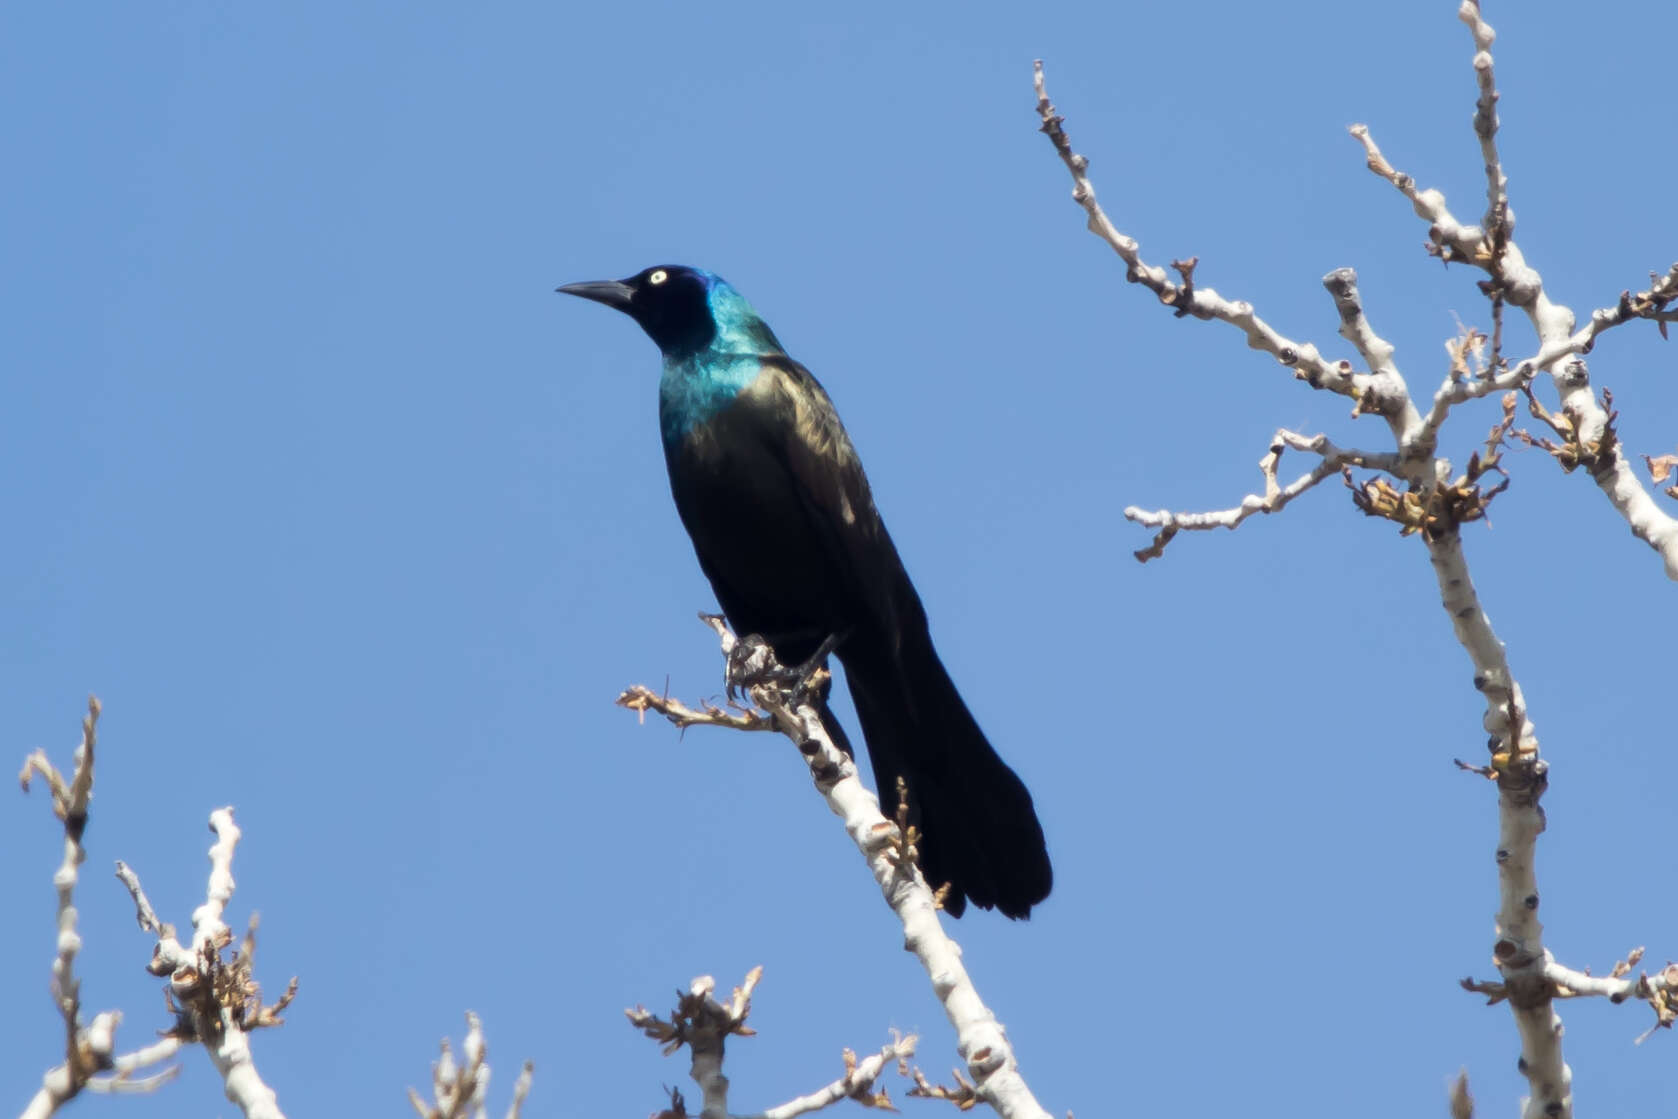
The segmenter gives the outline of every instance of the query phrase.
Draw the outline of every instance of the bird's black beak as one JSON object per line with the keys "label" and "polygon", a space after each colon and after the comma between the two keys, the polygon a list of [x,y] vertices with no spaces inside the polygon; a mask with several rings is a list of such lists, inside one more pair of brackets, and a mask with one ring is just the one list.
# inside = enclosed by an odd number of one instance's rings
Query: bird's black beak
{"label": "bird's black beak", "polygon": [[596,281],[567,284],[555,289],[560,293],[569,294],[604,304],[618,310],[627,312],[630,308],[634,293],[634,289],[622,281]]}

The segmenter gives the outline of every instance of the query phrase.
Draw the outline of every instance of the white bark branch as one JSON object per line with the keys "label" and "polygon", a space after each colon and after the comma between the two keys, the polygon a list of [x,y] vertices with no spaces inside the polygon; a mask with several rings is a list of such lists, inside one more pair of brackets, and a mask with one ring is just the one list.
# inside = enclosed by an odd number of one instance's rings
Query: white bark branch
{"label": "white bark branch", "polygon": [[[770,713],[779,729],[798,746],[829,809],[839,816],[905,931],[905,946],[921,963],[957,1035],[957,1047],[979,1095],[1006,1119],[1049,1119],[1048,1114],[1029,1091],[1001,1024],[983,1002],[962,963],[960,948],[944,931],[937,916],[938,902],[913,859],[913,848],[896,824],[882,814],[877,797],[861,783],[854,760],[838,749],[824,731],[817,709],[808,703],[791,704],[790,692],[764,686],[750,688],[751,701]],[[637,686],[620,695],[618,703],[633,710],[665,713],[671,702],[649,689]],[[725,659],[737,641],[720,618],[706,618],[720,638]],[[685,726],[711,722],[701,714],[680,706],[672,721]],[[717,723],[739,728],[737,720]]]}
{"label": "white bark branch", "polygon": [[[1594,310],[1585,326],[1565,337],[1545,342],[1534,355],[1477,380],[1446,379],[1437,390],[1424,421],[1423,437],[1417,441],[1419,447],[1431,447],[1451,408],[1463,402],[1524,387],[1542,370],[1554,369],[1554,377],[1574,381],[1587,376],[1582,362],[1557,365],[1562,359],[1589,354],[1601,332],[1639,317],[1660,323],[1678,320],[1678,314],[1655,309],[1678,297],[1678,263],[1664,275],[1651,277],[1651,287],[1634,295],[1624,292],[1615,307]],[[1665,556],[1665,543],[1656,547]],[[1635,499],[1628,496],[1625,501],[1635,504]],[[1640,509],[1637,518],[1645,519]]]}
{"label": "white bark branch", "polygon": [[1678,264],[1635,298],[1624,294],[1615,308],[1594,312],[1585,326],[1576,330],[1573,310],[1550,299],[1538,270],[1527,264],[1514,236],[1515,221],[1507,200],[1507,183],[1495,142],[1497,93],[1490,49],[1496,34],[1482,18],[1477,0],[1463,0],[1458,16],[1469,26],[1475,44],[1474,67],[1480,92],[1474,124],[1486,163],[1489,202],[1485,226],[1462,225],[1451,213],[1440,190],[1420,190],[1412,177],[1397,170],[1386,160],[1363,124],[1350,130],[1363,146],[1370,170],[1385,179],[1409,199],[1418,216],[1429,222],[1431,250],[1448,262],[1464,262],[1485,270],[1492,277],[1483,287],[1499,308],[1504,301],[1525,312],[1540,342],[1537,355],[1498,375],[1495,386],[1446,382],[1436,394],[1423,433],[1433,436],[1452,404],[1524,383],[1529,377],[1548,372],[1560,399],[1561,411],[1575,424],[1581,446],[1591,449],[1590,475],[1634,533],[1661,556],[1668,578],[1678,581],[1678,520],[1656,505],[1612,430],[1608,410],[1592,390],[1585,362],[1575,359],[1589,352],[1601,332],[1635,318],[1667,321],[1666,303],[1678,297]]}
{"label": "white bark branch", "polygon": [[1002,1026],[983,1001],[961,961],[960,947],[946,934],[938,918],[933,892],[917,866],[900,858],[898,827],[883,816],[876,796],[861,783],[854,761],[830,741],[814,708],[806,704],[793,710],[768,705],[800,748],[830,809],[844,820],[846,830],[868,864],[887,901],[904,927],[906,948],[920,960],[957,1036],[957,1048],[981,1097],[1006,1119],[1050,1119],[1024,1080]]}
{"label": "white bark branch", "polygon": [[889,1064],[896,1061],[900,1067],[915,1051],[916,1037],[897,1038],[878,1052],[858,1062],[849,1049],[845,1051],[847,1069],[845,1075],[816,1091],[744,1119],[791,1119],[824,1108],[848,1098],[859,1099],[867,1106],[891,1108],[884,1092],[874,1093],[873,1086]]}
{"label": "white bark branch", "polygon": [[[685,1045],[690,1049],[690,1077],[700,1085],[703,1097],[701,1119],[733,1119],[728,1112],[729,1082],[722,1070],[726,1040],[729,1035],[753,1036],[756,1032],[745,1024],[751,1010],[751,997],[764,969],[755,966],[725,1004],[713,996],[717,981],[709,975],[695,978],[668,1017],[660,1017],[640,1006],[624,1011],[632,1026],[660,1043],[666,1056]],[[867,1106],[893,1110],[888,1093],[872,1089],[888,1062],[897,1061],[901,1070],[915,1049],[917,1038],[896,1036],[881,1052],[859,1063],[851,1049],[843,1050],[845,1075],[818,1090],[742,1119],[791,1119],[852,1097]],[[672,1104],[664,1116],[686,1115],[680,1093],[672,1093]],[[424,1112],[425,1119],[439,1119]]]}
{"label": "white bark branch", "polygon": [[[53,993],[66,1027],[67,1061],[45,1074],[41,1087],[22,1112],[23,1119],[45,1119],[83,1090],[111,1094],[149,1092],[176,1076],[180,1066],[170,1066],[149,1074],[145,1071],[173,1057],[186,1041],[202,1041],[223,1080],[227,1096],[248,1117],[283,1119],[274,1095],[257,1073],[248,1040],[251,1030],[282,1024],[279,1014],[296,995],[295,977],[276,1004],[264,1006],[253,976],[256,920],[231,960],[223,957],[233,938],[224,916],[235,887],[232,863],[240,833],[230,808],[216,809],[209,821],[216,838],[209,852],[211,866],[205,902],[193,912],[194,933],[189,947],[179,943],[174,927],[160,921],[134,870],[119,860],[115,871],[133,899],[140,928],[157,936],[149,972],[170,977],[168,992],[176,1009],[175,1029],[159,1040],[130,1054],[114,1055],[114,1032],[122,1015],[105,1011],[84,1027],[79,1022],[79,984],[73,972],[80,946],[73,895],[85,854],[81,844],[92,787],[99,702],[91,697],[72,776],[67,782],[42,750],[29,755],[19,779],[25,790],[37,775],[49,785],[55,813],[65,824],[64,860],[54,878],[58,893],[58,936],[53,968]],[[471,1014],[466,1046],[474,1079],[484,1088],[488,1082],[481,1028]],[[517,1119],[530,1087],[533,1069],[527,1062],[516,1083],[507,1119]],[[472,1115],[482,1116],[481,1092]]]}
{"label": "white bark branch", "polygon": [[175,1036],[165,1036],[148,1046],[114,1058],[112,1064],[113,1077],[95,1079],[88,1084],[89,1090],[111,1092],[148,1091],[177,1075],[180,1065],[172,1066],[141,1078],[136,1078],[134,1074],[169,1059],[177,1053],[182,1041]]}
{"label": "white bark branch", "polygon": [[[1556,998],[1603,997],[1616,1004],[1634,999],[1647,1003],[1655,1013],[1655,1022],[1636,1040],[1640,1043],[1660,1028],[1671,1029],[1678,1020],[1678,964],[1669,963],[1653,977],[1643,971],[1635,979],[1628,976],[1642,958],[1645,949],[1640,947],[1615,964],[1608,976],[1600,977],[1562,965],[1546,952],[1542,967],[1543,976],[1550,984]],[[1483,982],[1468,978],[1460,984],[1466,989],[1487,995],[1490,1003],[1500,1002],[1511,997],[1509,984]]]}
{"label": "white bark branch", "polygon": [[[99,1012],[86,1027],[81,1022],[80,982],[73,968],[82,945],[73,895],[86,854],[82,843],[93,785],[97,724],[102,709],[98,699],[90,696],[82,727],[82,740],[74,752],[72,776],[67,782],[42,750],[27,757],[19,781],[27,793],[32,777],[41,776],[49,786],[55,814],[64,824],[63,858],[54,878],[57,905],[55,953],[51,969],[53,997],[63,1022],[65,1063],[44,1073],[41,1086],[22,1112],[23,1119],[44,1119],[84,1090],[149,1092],[179,1073],[174,1066],[137,1078],[133,1075],[172,1056],[176,1047],[159,1043],[126,1055],[115,1055],[115,1030],[122,1017],[118,1011]],[[95,1076],[104,1071],[114,1075]]]}
{"label": "white bark branch", "polygon": [[[1399,466],[1398,456],[1390,453],[1373,453],[1338,447],[1324,435],[1306,436],[1279,428],[1259,465],[1265,483],[1264,494],[1248,494],[1233,508],[1212,512],[1187,513],[1164,510],[1147,511],[1135,506],[1127,506],[1122,513],[1128,520],[1147,527],[1160,529],[1151,545],[1133,553],[1142,563],[1161,555],[1165,546],[1179,530],[1195,531],[1222,528],[1233,530],[1254,513],[1270,514],[1285,508],[1293,499],[1351,465],[1397,473]],[[1277,470],[1283,451],[1288,448],[1320,456],[1319,464],[1284,487],[1279,484]]]}
{"label": "white bark branch", "polygon": [[[487,1114],[487,1102],[491,1073],[487,1060],[487,1046],[480,1019],[475,1013],[467,1011],[468,1030],[462,1045],[463,1063],[457,1061],[447,1038],[441,1040],[439,1060],[432,1065],[432,1100],[428,1102],[410,1087],[408,1094],[411,1105],[423,1119],[483,1119]],[[534,1066],[526,1061],[515,1083],[513,1097],[506,1115],[507,1119],[518,1119],[532,1082]]]}
{"label": "white bark branch", "polygon": [[1367,319],[1358,288],[1356,272],[1350,268],[1341,268],[1328,273],[1322,282],[1329,292],[1341,321],[1339,334],[1354,345],[1369,366],[1371,374],[1353,414],[1372,412],[1386,417],[1402,451],[1408,446],[1407,436],[1421,421],[1411,401],[1406,383],[1395,362],[1395,347],[1377,334]]}
{"label": "white bark branch", "polygon": [[1638,948],[1624,961],[1619,962],[1607,977],[1598,977],[1562,965],[1550,958],[1545,961],[1544,974],[1555,986],[1559,997],[1593,996],[1606,998],[1616,1004],[1632,999],[1649,1003],[1657,1018],[1649,1032],[1661,1028],[1671,1028],[1678,1019],[1678,964],[1669,963],[1652,977],[1646,971],[1631,979],[1629,973],[1641,958],[1644,949]]}
{"label": "white bark branch", "polygon": [[1267,353],[1313,387],[1360,399],[1371,384],[1371,376],[1355,372],[1350,362],[1325,359],[1313,343],[1290,340],[1257,315],[1250,303],[1226,300],[1213,289],[1195,286],[1192,278],[1197,259],[1173,263],[1183,282],[1172,282],[1164,268],[1148,264],[1140,255],[1138,242],[1118,229],[1101,207],[1087,173],[1088,159],[1072,149],[1062,123],[1045,90],[1042,62],[1035,63],[1037,104],[1042,130],[1050,139],[1075,182],[1073,198],[1088,214],[1087,228],[1111,247],[1127,264],[1126,279],[1146,286],[1165,305],[1173,308],[1178,315],[1225,322],[1244,332],[1250,347]]}
{"label": "white bark branch", "polygon": [[253,977],[256,922],[231,960],[223,957],[233,938],[223,916],[236,886],[231,865],[240,835],[231,807],[213,811],[208,821],[216,839],[209,851],[211,866],[205,902],[194,910],[192,944],[183,947],[173,926],[158,921],[133,869],[119,862],[117,873],[131,892],[141,926],[157,936],[148,971],[169,978],[168,993],[179,1008],[175,1032],[183,1041],[201,1041],[223,1083],[225,1094],[249,1119],[284,1119],[275,1094],[258,1073],[250,1043],[251,1030],[283,1024],[279,1014],[296,994],[296,978],[274,1005],[263,1006],[260,987]]}
{"label": "white bark branch", "polygon": [[690,1077],[701,1087],[702,1103],[702,1119],[727,1119],[729,1081],[723,1072],[724,1040],[727,1034],[742,1025],[749,1007],[751,989],[762,972],[758,968],[749,976],[743,989],[736,989],[732,1003],[732,1012],[710,998],[710,991],[715,982],[708,976],[697,978],[689,993],[704,1002],[709,1010],[713,1008],[718,1012],[707,1016],[716,1026],[693,1029],[688,1038],[690,1052]]}
{"label": "white bark branch", "polygon": [[[1678,298],[1678,265],[1637,296],[1623,295],[1615,309],[1597,312],[1576,332],[1572,312],[1547,298],[1539,274],[1525,263],[1515,241],[1497,139],[1491,29],[1480,17],[1477,0],[1464,0],[1460,14],[1476,38],[1474,65],[1480,92],[1474,124],[1486,166],[1487,210],[1483,228],[1457,222],[1438,190],[1423,190],[1387,162],[1363,125],[1354,126],[1371,170],[1390,181],[1428,223],[1433,251],[1447,261],[1466,261],[1492,274],[1486,289],[1494,302],[1493,362],[1471,379],[1464,354],[1483,339],[1467,333],[1453,352],[1453,368],[1424,415],[1416,412],[1390,346],[1370,326],[1349,268],[1324,278],[1341,318],[1340,332],[1359,351],[1371,373],[1330,387],[1358,398],[1357,410],[1382,414],[1394,434],[1395,452],[1380,457],[1282,433],[1260,465],[1267,487],[1230,510],[1202,515],[1126,509],[1126,517],[1162,531],[1137,558],[1152,558],[1179,528],[1234,527],[1254,512],[1269,512],[1326,478],[1336,461],[1380,469],[1410,483],[1405,494],[1380,479],[1352,488],[1359,507],[1423,537],[1457,640],[1469,655],[1486,707],[1483,724],[1490,737],[1491,764],[1467,767],[1496,780],[1499,789],[1498,922],[1493,954],[1502,982],[1469,986],[1510,1002],[1522,1045],[1521,1069],[1532,1091],[1521,1112],[1526,1119],[1572,1119],[1571,1073],[1563,1059],[1555,998],[1598,993],[1618,1002],[1636,996],[1655,1007],[1657,1028],[1678,1020],[1678,968],[1635,980],[1624,977],[1634,959],[1604,981],[1558,966],[1542,944],[1535,862],[1547,772],[1519,685],[1476,594],[1462,547],[1459,525],[1481,516],[1497,488],[1481,493],[1477,481],[1486,471],[1501,471],[1498,451],[1513,425],[1515,398],[1505,397],[1503,418],[1462,476],[1451,482],[1449,462],[1436,456],[1437,435],[1453,404],[1524,386],[1540,372],[1549,372],[1561,395],[1570,461],[1590,464],[1593,475],[1636,533],[1664,556],[1670,577],[1678,578],[1678,522],[1656,508],[1619,447],[1606,408],[1593,396],[1582,359],[1600,332],[1634,318],[1667,321],[1667,304]],[[1042,127],[1076,182],[1074,197],[1089,215],[1089,227],[1126,259],[1130,280],[1145,282],[1165,301],[1202,318],[1226,317],[1141,264],[1134,241],[1122,234],[1096,203],[1084,158],[1075,154],[1047,95],[1040,62],[1034,78]],[[1526,311],[1540,339],[1539,354],[1509,369],[1500,365],[1501,307],[1505,301]],[[1319,466],[1284,489],[1275,481],[1276,459],[1284,445],[1321,454]],[[1473,1109],[1464,1077],[1452,1091],[1452,1113],[1465,1119]]]}
{"label": "white bark branch", "polygon": [[1479,602],[1457,533],[1430,540],[1428,547],[1444,608],[1451,619],[1458,641],[1468,653],[1475,669],[1474,684],[1485,698],[1484,728],[1490,736],[1491,771],[1499,787],[1499,835],[1496,856],[1499,885],[1499,902],[1493,958],[1505,985],[1522,1047],[1518,1068],[1528,1080],[1531,1095],[1523,1106],[1523,1119],[1571,1119],[1571,1073],[1561,1053],[1562,1022],[1553,1005],[1554,988],[1543,972],[1548,956],[1543,945],[1535,867],[1537,837],[1545,830],[1545,813],[1538,803],[1547,786],[1547,764],[1539,757],[1538,741],[1518,682],[1513,677],[1505,652]]}
{"label": "white bark branch", "polygon": [[1459,19],[1469,27],[1477,49],[1473,62],[1480,94],[1476,104],[1474,128],[1480,142],[1484,168],[1487,180],[1487,209],[1482,223],[1495,239],[1500,229],[1506,231],[1509,220],[1508,211],[1507,184],[1496,142],[1496,134],[1500,123],[1496,114],[1497,93],[1490,50],[1495,38],[1495,31],[1482,19],[1478,0],[1463,0],[1459,8]]}
{"label": "white bark branch", "polygon": [[[741,986],[734,989],[727,1005],[713,996],[717,981],[709,975],[694,978],[667,1019],[661,1018],[640,1006],[624,1011],[632,1026],[662,1044],[666,1056],[685,1045],[690,1050],[690,1077],[702,1088],[702,1119],[728,1119],[728,1081],[722,1070],[727,1036],[751,1036],[756,1032],[746,1025],[753,992],[762,975],[762,966],[752,968]],[[673,1097],[672,1113],[683,1114],[677,1095]]]}
{"label": "white bark branch", "polygon": [[[250,1119],[284,1119],[273,1090],[264,1083],[257,1071],[247,1029],[236,1013],[237,1008],[220,999],[216,1019],[200,1022],[199,1036],[223,1080],[226,1096]],[[208,824],[217,837],[209,852],[211,866],[205,903],[193,911],[193,950],[201,960],[217,955],[224,940],[232,935],[223,915],[235,888],[231,863],[241,832],[235,823],[231,806],[213,811]],[[178,997],[192,998],[191,985],[180,983],[172,977]]]}

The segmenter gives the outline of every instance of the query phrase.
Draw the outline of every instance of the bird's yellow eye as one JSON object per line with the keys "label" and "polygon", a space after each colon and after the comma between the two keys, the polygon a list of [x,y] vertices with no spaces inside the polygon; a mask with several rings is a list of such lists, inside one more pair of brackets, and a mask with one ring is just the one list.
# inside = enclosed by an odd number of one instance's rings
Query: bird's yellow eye
{"label": "bird's yellow eye", "polygon": [[668,277],[667,272],[662,269],[653,271],[648,278],[649,285],[658,285],[664,283]]}

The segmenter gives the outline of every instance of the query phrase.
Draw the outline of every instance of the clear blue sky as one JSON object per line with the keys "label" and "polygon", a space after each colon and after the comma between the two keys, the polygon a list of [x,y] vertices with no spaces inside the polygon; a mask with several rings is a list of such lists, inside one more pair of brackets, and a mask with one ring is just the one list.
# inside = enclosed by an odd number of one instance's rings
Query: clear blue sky
{"label": "clear blue sky", "polygon": [[[1051,1112],[1214,1115],[1238,1093],[1264,1114],[1440,1115],[1446,1079],[1466,1063],[1488,1115],[1508,1114],[1521,1085],[1509,1015],[1455,989],[1459,976],[1492,974],[1494,791],[1450,765],[1483,750],[1479,704],[1418,543],[1358,515],[1337,485],[1230,536],[1184,538],[1144,569],[1122,506],[1224,507],[1258,482],[1254,464],[1279,424],[1382,447],[1384,428],[1303,387],[1225,328],[1171,319],[1091,236],[1032,114],[1031,59],[1046,58],[1053,92],[1113,214],[1157,262],[1198,253],[1201,279],[1341,357],[1322,274],[1355,265],[1373,317],[1419,390],[1441,377],[1454,316],[1486,324],[1471,272],[1441,270],[1402,199],[1367,173],[1345,126],[1366,120],[1392,160],[1476,215],[1482,190],[1467,39],[1453,5],[1196,5],[555,5],[11,6],[0,28],[4,396],[0,412],[0,710],[9,765],[42,744],[66,760],[88,690],[108,707],[82,903],[88,1004],[125,1009],[130,1046],[163,1023],[162,1000],[111,860],[134,864],[166,918],[185,924],[203,890],[208,811],[231,802],[245,828],[233,921],[262,912],[261,978],[303,981],[287,1027],[258,1038],[258,1064],[290,1114],[395,1114],[467,1007],[484,1015],[503,1099],[521,1057],[537,1061],[533,1114],[646,1115],[686,1073],[621,1019],[707,971],[726,984],[764,963],[753,1038],[730,1048],[736,1108],[759,1109],[838,1075],[840,1050],[916,1029],[931,1075],[956,1061],[941,1013],[858,860],[784,741],[638,724],[610,700],[637,681],[696,699],[719,691],[719,658],[693,614],[713,604],[669,501],[654,419],[657,352],[630,322],[551,290],[672,260],[712,268],[741,287],[834,395],[969,705],[1036,794],[1058,869],[1056,893],[1028,925],[976,913],[957,925],[971,967]],[[1468,551],[1554,769],[1539,867],[1549,944],[1568,962],[1600,969],[1640,942],[1657,965],[1678,950],[1671,836],[1673,588],[1589,484],[1528,451]],[[1678,10],[1646,5],[1626,20],[1582,20],[1573,4],[1492,5],[1517,234],[1558,298],[1587,311],[1678,256],[1678,221],[1663,190],[1678,171],[1661,112]],[[60,1050],[47,990],[58,839],[39,792],[0,811],[8,919],[0,925],[0,1111],[19,1108]],[[1602,1115],[1659,1113],[1678,1037],[1633,1048],[1647,1010],[1564,1004],[1580,1105]],[[1591,358],[1634,452],[1664,453],[1678,437],[1674,350],[1636,325],[1613,333]],[[158,1099],[81,1101],[79,1113],[174,1117],[229,1109],[198,1053]],[[1459,462],[1494,419],[1491,404],[1446,428]]]}

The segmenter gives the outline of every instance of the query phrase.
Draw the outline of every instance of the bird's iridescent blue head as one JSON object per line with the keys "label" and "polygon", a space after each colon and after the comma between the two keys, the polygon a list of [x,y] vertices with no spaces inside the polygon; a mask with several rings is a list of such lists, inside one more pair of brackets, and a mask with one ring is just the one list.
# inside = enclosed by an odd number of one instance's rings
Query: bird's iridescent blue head
{"label": "bird's iridescent blue head", "polygon": [[576,283],[562,286],[555,290],[602,303],[631,316],[669,358],[707,351],[762,354],[782,352],[779,341],[742,295],[718,276],[702,270],[676,265],[652,267],[624,280]]}

